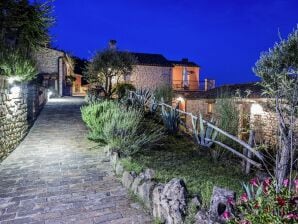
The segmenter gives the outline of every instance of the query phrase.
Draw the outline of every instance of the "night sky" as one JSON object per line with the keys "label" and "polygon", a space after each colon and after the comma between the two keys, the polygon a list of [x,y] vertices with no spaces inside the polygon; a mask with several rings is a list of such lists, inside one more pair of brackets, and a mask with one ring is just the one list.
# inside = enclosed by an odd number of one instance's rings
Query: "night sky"
{"label": "night sky", "polygon": [[298,0],[290,0],[286,1],[278,0],[219,0],[215,1],[187,0],[55,0],[55,15],[58,23],[50,30],[54,38],[54,45],[64,50],[69,51],[76,56],[89,59],[95,51],[107,47],[107,42],[111,39],[117,40],[119,49],[135,52],[159,53],[171,60],[179,60],[183,58],[188,58],[201,66],[201,79],[206,77],[216,79],[217,84],[239,83],[255,81],[257,80],[251,69],[259,57],[261,51],[265,51],[278,40],[278,29],[284,38],[291,32],[298,22]]}

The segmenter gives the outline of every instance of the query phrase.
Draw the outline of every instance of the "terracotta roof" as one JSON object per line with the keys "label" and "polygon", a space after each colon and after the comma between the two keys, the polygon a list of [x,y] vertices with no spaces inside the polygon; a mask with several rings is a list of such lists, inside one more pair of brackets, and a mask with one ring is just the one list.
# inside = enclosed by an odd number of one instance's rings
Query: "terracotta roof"
{"label": "terracotta roof", "polygon": [[176,93],[182,95],[186,98],[191,99],[215,99],[219,97],[223,94],[234,95],[236,94],[236,91],[240,91],[241,96],[246,96],[246,92],[249,90],[251,92],[248,98],[262,98],[262,88],[256,83],[244,83],[242,84],[237,84],[225,85],[214,88],[207,91],[187,92],[178,92]]}
{"label": "terracotta roof", "polygon": [[169,67],[173,67],[172,63],[166,59],[163,55],[159,54],[142,53],[138,53],[130,52],[132,55],[136,57],[137,61],[136,65],[143,65],[156,66]]}

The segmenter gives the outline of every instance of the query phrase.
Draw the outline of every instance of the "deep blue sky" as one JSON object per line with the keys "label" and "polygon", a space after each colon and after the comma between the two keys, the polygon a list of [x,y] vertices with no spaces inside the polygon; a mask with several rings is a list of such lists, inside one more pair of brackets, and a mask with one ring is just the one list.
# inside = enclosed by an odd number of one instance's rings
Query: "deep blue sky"
{"label": "deep blue sky", "polygon": [[54,37],[54,45],[70,52],[79,57],[90,58],[94,51],[105,48],[109,39],[117,39],[119,49],[137,52],[160,53],[169,59],[176,60],[183,58],[188,58],[201,66],[201,78],[209,77],[216,79],[217,84],[232,83],[241,83],[257,80],[251,69],[254,64],[259,57],[261,51],[267,50],[278,38],[278,29],[284,38],[291,32],[298,22],[298,0],[290,0],[286,1],[278,0],[216,0],[212,1],[190,0],[55,0],[55,15],[58,23],[50,30]]}

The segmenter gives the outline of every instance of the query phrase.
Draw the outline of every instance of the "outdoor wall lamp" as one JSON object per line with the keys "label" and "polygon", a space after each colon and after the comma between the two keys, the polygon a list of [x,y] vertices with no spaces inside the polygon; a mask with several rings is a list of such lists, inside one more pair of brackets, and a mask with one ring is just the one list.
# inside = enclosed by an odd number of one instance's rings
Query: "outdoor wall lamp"
{"label": "outdoor wall lamp", "polygon": [[263,107],[259,104],[255,103],[254,102],[251,106],[251,110],[250,110],[252,115],[260,115],[264,113]]}

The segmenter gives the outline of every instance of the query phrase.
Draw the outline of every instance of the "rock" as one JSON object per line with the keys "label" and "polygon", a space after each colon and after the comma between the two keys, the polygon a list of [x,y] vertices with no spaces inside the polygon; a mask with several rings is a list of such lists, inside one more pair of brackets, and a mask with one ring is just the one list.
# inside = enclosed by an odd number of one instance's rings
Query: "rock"
{"label": "rock", "polygon": [[195,208],[199,209],[201,206],[201,202],[198,196],[196,196],[192,198],[191,203],[193,205],[197,207]]}
{"label": "rock", "polygon": [[119,156],[117,152],[113,152],[111,155],[110,160],[111,158],[111,163],[114,169],[116,168],[116,165],[119,159]]}
{"label": "rock", "polygon": [[131,189],[133,193],[137,194],[138,192],[138,186],[142,184],[144,179],[144,175],[143,173],[139,173],[141,174],[135,178],[131,186]]}
{"label": "rock", "polygon": [[195,224],[210,224],[213,222],[209,221],[209,215],[207,211],[205,210],[201,210],[199,211],[198,211],[195,217]]}
{"label": "rock", "polygon": [[117,175],[119,176],[123,174],[124,170],[124,169],[121,163],[119,161],[116,165],[115,170],[116,175]]}
{"label": "rock", "polygon": [[146,169],[144,173],[144,176],[146,180],[150,180],[154,179],[155,175],[155,173],[153,169]]}
{"label": "rock", "polygon": [[159,218],[162,223],[166,222],[165,221],[165,219],[163,215],[166,212],[162,211],[164,210],[161,205],[161,198],[162,192],[164,188],[164,185],[160,184],[158,184],[154,189],[152,194],[152,198],[153,214],[154,217]]}
{"label": "rock", "polygon": [[137,189],[138,195],[143,201],[145,205],[148,209],[152,209],[152,197],[153,191],[155,184],[155,183],[149,180],[144,182],[140,185],[138,187],[138,191]]}
{"label": "rock", "polygon": [[165,221],[166,223],[173,224],[183,223],[184,217],[186,213],[187,206],[186,204],[187,192],[185,184],[183,180],[175,178],[169,182],[165,185],[158,185],[153,191],[153,216]]}
{"label": "rock", "polygon": [[122,178],[122,183],[125,187],[129,189],[134,181],[134,180],[136,177],[137,176],[135,172],[130,172],[124,171]]}
{"label": "rock", "polygon": [[210,209],[209,214],[210,212],[210,216],[213,220],[217,220],[221,222],[225,222],[225,220],[222,216],[223,212],[225,211],[232,212],[234,208],[233,209],[233,205],[235,202],[236,198],[236,194],[235,192],[224,188],[220,188],[215,186],[213,189],[212,197],[211,198]]}

